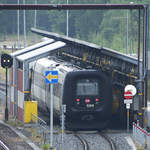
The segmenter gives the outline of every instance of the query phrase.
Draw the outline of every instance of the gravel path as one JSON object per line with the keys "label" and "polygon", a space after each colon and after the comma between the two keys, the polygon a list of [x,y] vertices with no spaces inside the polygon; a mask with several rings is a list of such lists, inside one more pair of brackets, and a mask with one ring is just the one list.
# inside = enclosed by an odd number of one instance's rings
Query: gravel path
{"label": "gravel path", "polygon": [[132,134],[130,133],[117,133],[113,134],[106,134],[115,142],[117,150],[136,150],[136,149],[132,141]]}

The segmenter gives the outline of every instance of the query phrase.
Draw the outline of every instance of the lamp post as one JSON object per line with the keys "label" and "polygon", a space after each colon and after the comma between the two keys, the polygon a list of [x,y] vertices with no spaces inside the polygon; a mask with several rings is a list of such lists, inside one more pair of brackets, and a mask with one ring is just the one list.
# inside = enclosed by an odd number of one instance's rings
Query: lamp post
{"label": "lamp post", "polygon": [[127,18],[126,23],[126,54],[128,54],[128,9],[127,11],[127,16],[126,20]]}
{"label": "lamp post", "polygon": [[[34,19],[34,28],[36,28],[37,20],[37,10],[35,10]],[[34,41],[35,43],[37,39],[37,35],[35,34],[34,34]],[[37,4],[37,0],[35,0],[35,6]]]}
{"label": "lamp post", "polygon": [[[19,9],[17,12],[17,20],[18,24],[17,22],[17,28],[18,40],[18,50],[20,47],[20,36],[19,38],[20,34],[20,30],[19,26],[20,28],[19,24],[20,20],[19,19]],[[19,0],[18,1],[18,6],[19,4]]]}
{"label": "lamp post", "polygon": [[[25,10],[23,10],[23,14],[24,18],[23,16],[24,24],[24,47],[26,47],[26,15]],[[23,4],[25,5],[25,0],[23,0]]]}

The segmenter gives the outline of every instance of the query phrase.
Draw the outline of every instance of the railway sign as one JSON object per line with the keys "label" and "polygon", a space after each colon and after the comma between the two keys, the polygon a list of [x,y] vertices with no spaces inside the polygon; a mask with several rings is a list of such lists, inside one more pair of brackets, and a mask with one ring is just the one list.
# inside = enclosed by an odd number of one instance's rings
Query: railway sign
{"label": "railway sign", "polygon": [[58,71],[45,71],[45,81],[47,84],[52,83],[53,84],[54,83],[58,83]]}
{"label": "railway sign", "polygon": [[132,99],[124,99],[124,104],[131,104],[132,103]]}
{"label": "railway sign", "polygon": [[7,89],[7,72],[8,68],[11,68],[13,64],[13,58],[9,55],[5,53],[1,55],[1,66],[6,69],[6,74],[5,72],[6,78],[6,100],[5,115],[5,120],[7,121],[9,116],[8,109],[8,104]]}
{"label": "railway sign", "polygon": [[132,92],[132,96],[134,96],[137,92],[136,87],[133,85],[127,85],[124,90],[125,92],[130,91]]}
{"label": "railway sign", "polygon": [[132,99],[133,96],[131,90],[130,92],[129,90],[124,93],[124,98],[127,99]]}
{"label": "railway sign", "polygon": [[11,67],[13,63],[13,59],[10,55],[6,54],[2,54],[1,57],[1,65],[3,68],[7,68],[5,67],[10,68]]}
{"label": "railway sign", "polygon": [[126,91],[124,94],[124,99],[125,97],[124,102],[126,104],[131,104],[132,102],[132,98],[133,96],[131,91]]}
{"label": "railway sign", "polygon": [[126,109],[130,109],[130,104],[128,102],[126,105]]}

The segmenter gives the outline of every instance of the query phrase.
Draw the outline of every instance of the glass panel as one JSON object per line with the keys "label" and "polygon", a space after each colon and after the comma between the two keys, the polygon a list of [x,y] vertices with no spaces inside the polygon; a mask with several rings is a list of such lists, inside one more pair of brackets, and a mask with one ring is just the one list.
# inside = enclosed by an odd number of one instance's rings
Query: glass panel
{"label": "glass panel", "polygon": [[77,87],[76,94],[77,96],[81,96],[92,95],[93,96],[94,95],[98,95],[98,88],[99,90],[98,86],[98,82],[96,80],[82,79],[84,80],[79,80],[77,83]]}

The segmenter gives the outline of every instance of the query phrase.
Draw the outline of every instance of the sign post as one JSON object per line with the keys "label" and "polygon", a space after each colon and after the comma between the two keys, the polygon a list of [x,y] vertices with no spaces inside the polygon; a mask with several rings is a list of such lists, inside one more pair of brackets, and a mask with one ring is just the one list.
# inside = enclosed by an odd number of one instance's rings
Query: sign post
{"label": "sign post", "polygon": [[62,133],[62,150],[64,150],[63,144],[64,142],[64,136],[65,122],[65,114],[64,114],[66,111],[66,105],[62,105],[62,114],[61,119]]}
{"label": "sign post", "polygon": [[54,83],[58,83],[58,71],[45,71],[45,81],[47,84],[51,83],[51,87],[50,98],[51,96],[50,105],[50,149],[52,150],[53,148],[53,85]]}
{"label": "sign post", "polygon": [[127,132],[129,132],[129,113],[130,105],[132,102],[132,98],[133,96],[131,91],[126,91],[124,94],[124,99],[125,97],[124,102],[126,104],[127,114]]}
{"label": "sign post", "polygon": [[127,85],[126,86],[124,90],[125,91],[124,96],[125,100],[124,98],[124,103],[126,104],[127,114],[127,132],[129,132],[129,114],[130,104],[132,104],[132,99],[135,94],[136,96],[137,91],[135,86],[133,85],[129,85],[131,84]]}

